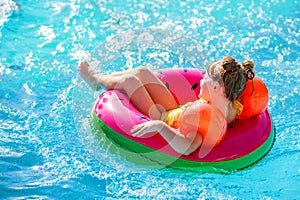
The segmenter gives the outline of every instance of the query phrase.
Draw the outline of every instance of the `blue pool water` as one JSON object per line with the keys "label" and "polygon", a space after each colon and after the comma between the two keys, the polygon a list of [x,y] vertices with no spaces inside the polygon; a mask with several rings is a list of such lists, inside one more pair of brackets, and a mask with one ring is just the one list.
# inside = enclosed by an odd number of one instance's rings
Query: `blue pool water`
{"label": "blue pool water", "polygon": [[[296,0],[277,0],[245,1],[238,3],[227,1],[174,1],[162,0],[152,1],[134,0],[102,1],[60,0],[39,1],[35,0],[25,1],[0,0],[0,169],[0,199],[114,199],[118,198],[165,199],[299,199],[300,171],[300,96],[299,91],[300,67],[300,2]],[[276,140],[272,149],[267,156],[250,168],[227,175],[219,174],[201,174],[193,172],[183,172],[167,168],[159,170],[138,166],[109,151],[113,146],[108,139],[97,140],[91,132],[87,117],[91,107],[98,93],[93,93],[78,77],[76,69],[79,61],[87,57],[94,58],[115,35],[124,36],[123,32],[130,43],[123,40],[112,49],[124,45],[128,47],[125,53],[109,51],[100,53],[100,58],[105,58],[99,71],[103,73],[109,73],[149,62],[155,63],[157,68],[166,67],[176,67],[175,63],[182,65],[205,65],[209,60],[221,58],[225,55],[231,55],[241,62],[245,59],[252,59],[256,64],[256,74],[265,81],[270,93],[269,109],[276,129]],[[146,54],[134,46],[135,40],[128,39],[132,30],[143,30],[154,35],[151,45],[146,43]],[[162,39],[155,35],[157,27],[170,35],[183,34],[183,38],[170,37],[170,44],[163,47],[153,41]],[[178,52],[175,44],[179,44],[186,42],[188,47],[196,42],[203,53],[193,61],[192,53],[187,47]],[[188,60],[181,61],[181,52]]]}

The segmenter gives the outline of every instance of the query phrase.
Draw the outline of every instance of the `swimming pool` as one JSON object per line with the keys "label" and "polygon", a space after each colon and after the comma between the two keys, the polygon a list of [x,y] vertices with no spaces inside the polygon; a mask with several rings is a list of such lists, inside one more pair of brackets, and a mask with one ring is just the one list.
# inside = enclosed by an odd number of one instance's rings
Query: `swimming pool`
{"label": "swimming pool", "polygon": [[[0,5],[0,47],[1,51],[0,64],[0,199],[40,198],[44,199],[100,199],[104,198],[175,199],[299,199],[300,167],[300,138],[299,134],[300,122],[300,97],[299,93],[300,63],[300,36],[299,29],[300,25],[299,0],[286,1],[282,0],[245,1],[233,4],[228,1],[169,1],[165,0],[153,1],[93,1],[67,0],[57,1],[21,1],[1,0]],[[228,54],[234,56],[240,61],[250,57],[256,64],[256,74],[263,79],[269,88],[270,96],[269,108],[276,128],[276,140],[272,149],[266,157],[250,168],[227,175],[217,174],[201,174],[193,172],[183,172],[167,168],[158,170],[137,166],[112,153],[108,149],[113,147],[108,141],[96,139],[90,131],[87,116],[89,109],[97,95],[89,90],[78,78],[76,69],[79,61],[101,47],[99,43],[105,43],[106,39],[130,30],[138,30],[145,29],[160,28],[171,33],[181,33],[201,46],[207,59],[218,59]],[[129,56],[113,62],[106,69],[100,69],[104,74],[114,70],[123,69],[123,61],[129,68],[138,64],[138,50],[134,48]],[[175,52],[170,64],[179,57]],[[163,49],[159,55],[166,55]],[[150,47],[155,50],[155,45]],[[154,55],[154,59],[160,56]]]}

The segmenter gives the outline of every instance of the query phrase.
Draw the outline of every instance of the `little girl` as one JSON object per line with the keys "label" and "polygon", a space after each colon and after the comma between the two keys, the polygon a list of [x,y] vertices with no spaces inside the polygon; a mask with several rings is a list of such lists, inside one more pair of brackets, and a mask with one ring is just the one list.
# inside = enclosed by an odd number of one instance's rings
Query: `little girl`
{"label": "little girl", "polygon": [[[136,69],[115,73],[108,76],[97,75],[85,60],[79,65],[78,70],[81,76],[89,85],[92,89],[97,90],[103,87],[108,90],[113,89],[121,90],[127,94],[130,100],[137,109],[144,114],[153,120],[135,126],[132,130],[133,136],[140,137],[153,132],[158,132],[170,145],[174,150],[183,155],[187,155],[193,152],[204,143],[204,139],[211,138],[213,142],[207,143],[206,145],[214,146],[218,144],[225,135],[221,133],[215,133],[234,120],[237,115],[241,113],[243,106],[238,100],[245,88],[247,80],[254,78],[254,62],[247,60],[240,65],[234,58],[227,56],[221,60],[215,61],[208,65],[205,76],[200,82],[201,88],[198,100],[192,103],[188,103],[180,107],[169,90],[151,70],[145,67],[141,67]],[[209,108],[213,111],[210,118],[209,125],[203,125],[200,118],[202,112]],[[190,113],[198,119],[194,129],[191,129]],[[203,131],[202,126],[210,126],[214,127]]]}

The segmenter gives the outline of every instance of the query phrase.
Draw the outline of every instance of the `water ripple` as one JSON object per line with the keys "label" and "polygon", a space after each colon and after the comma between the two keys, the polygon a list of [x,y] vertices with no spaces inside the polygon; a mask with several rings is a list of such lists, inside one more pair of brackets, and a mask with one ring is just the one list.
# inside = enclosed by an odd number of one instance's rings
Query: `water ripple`
{"label": "water ripple", "polygon": [[[5,0],[0,3],[0,46],[1,51],[0,66],[0,182],[1,198],[47,198],[60,199],[67,196],[72,199],[114,198],[138,198],[142,199],[157,198],[241,199],[248,198],[254,199],[291,198],[298,198],[299,168],[299,133],[300,101],[298,85],[300,73],[299,69],[300,35],[299,2],[295,0],[288,1],[249,1],[239,2],[234,5],[229,1],[216,2],[206,1],[91,1],[85,2],[79,1],[62,2],[26,1],[18,2]],[[117,154],[120,149],[115,149],[109,140],[103,137],[98,138],[92,134],[87,117],[97,95],[93,93],[81,82],[77,82],[76,63],[87,56],[101,42],[125,31],[142,28],[161,28],[181,33],[198,42],[206,53],[208,59],[218,59],[227,54],[235,56],[240,62],[250,57],[256,64],[256,74],[264,80],[269,88],[270,96],[269,108],[276,128],[276,142],[268,155],[252,167],[229,175],[201,174],[178,171],[170,169],[153,170],[146,167],[137,166]],[[118,70],[134,67],[140,62],[137,48],[122,54],[120,63],[116,62],[101,69]],[[152,48],[151,52],[143,57],[144,61],[171,65],[178,53],[174,52],[161,51],[155,54],[156,48]],[[188,63],[179,59],[175,62],[184,65]],[[165,40],[175,41],[173,37],[169,37]]]}

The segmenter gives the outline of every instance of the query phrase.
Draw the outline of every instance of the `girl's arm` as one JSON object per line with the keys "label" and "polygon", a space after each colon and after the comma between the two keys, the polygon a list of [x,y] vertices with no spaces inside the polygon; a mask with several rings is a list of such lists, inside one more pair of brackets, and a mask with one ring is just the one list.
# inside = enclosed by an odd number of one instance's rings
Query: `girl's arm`
{"label": "girl's arm", "polygon": [[196,132],[192,134],[192,133],[187,136],[182,135],[179,131],[179,130],[172,128],[162,121],[158,120],[154,120],[147,122],[134,126],[131,132],[134,133],[131,135],[137,137],[141,137],[149,133],[158,132],[169,144],[175,151],[183,155],[188,155],[195,151],[201,144],[202,142],[202,137],[201,135],[196,133]]}

